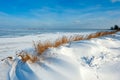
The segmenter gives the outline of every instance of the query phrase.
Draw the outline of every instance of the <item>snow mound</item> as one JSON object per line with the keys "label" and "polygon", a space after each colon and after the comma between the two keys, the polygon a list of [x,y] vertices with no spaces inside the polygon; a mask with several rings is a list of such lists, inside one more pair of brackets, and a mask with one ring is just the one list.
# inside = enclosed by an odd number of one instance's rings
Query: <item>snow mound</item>
{"label": "snow mound", "polygon": [[[22,62],[20,58],[16,57],[11,60],[6,59],[3,63],[1,63],[4,67],[5,65],[7,69],[3,69],[5,73],[3,73],[8,75],[6,76],[8,80],[119,80],[120,78],[119,73],[120,75],[120,34],[119,32],[115,34],[93,39],[80,41],[72,42],[61,46],[57,48],[51,48],[47,50],[39,57],[39,61],[35,62],[37,63]],[[31,50],[28,52],[31,53]],[[0,73],[0,77],[2,76]],[[4,64],[5,62],[6,64],[6,65]],[[7,72],[8,70],[8,74]]]}
{"label": "snow mound", "polygon": [[78,80],[80,79],[80,75],[78,74],[80,74],[78,65],[76,61],[71,59],[71,58],[68,57],[63,55],[54,55],[50,56],[46,54],[47,55],[43,55],[42,59],[39,61],[35,63],[30,63],[26,62],[26,63],[21,61],[21,60],[16,58],[13,62],[10,70],[8,74],[9,78],[9,80],[49,80],[47,79],[52,80],[58,79],[56,80]]}

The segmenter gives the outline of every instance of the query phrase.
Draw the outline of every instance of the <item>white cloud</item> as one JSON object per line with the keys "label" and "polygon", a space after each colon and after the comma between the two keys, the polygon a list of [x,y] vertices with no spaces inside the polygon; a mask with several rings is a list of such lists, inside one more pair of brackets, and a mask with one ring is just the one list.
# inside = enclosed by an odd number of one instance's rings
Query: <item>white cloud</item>
{"label": "white cloud", "polygon": [[[120,25],[120,17],[119,15],[120,11],[116,9],[117,10],[111,10],[109,9],[102,11],[99,10],[100,6],[95,6],[97,7],[93,7],[79,10],[70,9],[56,8],[58,9],[43,7],[45,8],[40,9],[32,10],[29,12],[25,14],[28,14],[23,16],[17,15],[18,16],[12,15],[10,15],[3,12],[0,12],[0,27],[1,25],[3,26],[7,26],[24,27],[47,27],[45,28],[52,27],[75,27],[79,26],[86,27],[91,28],[89,27],[103,28],[108,27],[108,28],[112,25],[116,24]],[[24,17],[24,16],[28,16],[29,17]],[[58,12],[59,11],[61,12]],[[105,25],[107,26],[104,26]]]}
{"label": "white cloud", "polygon": [[[0,26],[14,27],[33,27],[44,26],[48,25],[47,21],[46,23],[41,21],[41,20],[36,19],[34,18],[30,18],[18,17],[6,14],[6,13],[1,12],[0,15]],[[4,16],[4,14],[5,14],[5,15]]]}
{"label": "white cloud", "polygon": [[120,2],[120,0],[111,0],[113,3],[118,2]]}

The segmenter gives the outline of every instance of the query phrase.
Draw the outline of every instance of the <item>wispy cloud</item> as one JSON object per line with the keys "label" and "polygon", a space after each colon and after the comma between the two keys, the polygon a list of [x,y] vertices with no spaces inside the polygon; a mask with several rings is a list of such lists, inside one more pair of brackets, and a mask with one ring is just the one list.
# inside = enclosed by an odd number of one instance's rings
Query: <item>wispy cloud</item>
{"label": "wispy cloud", "polygon": [[118,2],[120,2],[120,0],[111,0],[113,3]]}
{"label": "wispy cloud", "polygon": [[[67,9],[62,7],[52,8],[48,7],[44,7],[39,9],[31,9],[28,13],[27,11],[26,15],[20,16],[11,15],[4,12],[0,12],[0,26],[9,26],[14,27],[12,26],[19,27],[42,27],[46,28],[53,27],[67,27],[65,28],[74,27],[79,27],[86,28],[90,27],[97,28],[107,28],[111,26],[112,25],[116,24],[120,25],[120,18],[119,13],[120,15],[120,10],[116,9],[113,10],[105,8],[107,9],[102,9],[101,5],[96,5],[96,6],[84,8],[85,9],[73,9],[71,8]],[[29,17],[24,17],[27,16]]]}
{"label": "wispy cloud", "polygon": [[[44,23],[42,23],[38,20],[33,18],[16,17],[16,16],[9,15],[8,14],[6,15],[7,14],[2,12],[2,14],[0,13],[0,26],[7,26],[7,27],[32,27],[32,26],[41,26],[44,25]],[[5,15],[4,15],[5,14]]]}

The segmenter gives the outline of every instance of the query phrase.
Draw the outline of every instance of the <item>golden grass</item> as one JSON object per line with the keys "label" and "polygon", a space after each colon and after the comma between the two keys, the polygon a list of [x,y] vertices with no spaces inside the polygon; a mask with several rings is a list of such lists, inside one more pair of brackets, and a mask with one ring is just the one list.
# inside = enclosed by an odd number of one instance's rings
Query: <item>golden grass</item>
{"label": "golden grass", "polygon": [[[60,46],[66,43],[68,43],[72,41],[89,40],[87,39],[95,38],[107,35],[113,34],[119,31],[105,31],[103,32],[98,32],[90,34],[85,36],[81,35],[77,35],[71,36],[70,37],[64,36],[61,38],[56,39],[54,42],[54,43],[49,40],[48,40],[44,42],[39,41],[38,43],[34,43],[34,46],[37,53],[39,55],[43,54],[45,50],[47,50],[49,48],[54,47],[55,48]],[[33,56],[33,55],[26,53],[28,52],[22,51],[17,55],[20,56],[22,61],[24,62],[29,61],[32,63],[36,62],[37,60],[38,62],[38,57],[37,56]]]}
{"label": "golden grass", "polygon": [[36,44],[34,43],[35,48],[36,52],[40,55],[47,49],[48,49],[48,48],[53,46],[51,42],[49,41],[45,41],[43,44],[41,41]]}
{"label": "golden grass", "polygon": [[32,56],[34,55],[29,54],[26,52],[25,51],[22,51],[16,55],[19,56],[20,56],[22,61],[24,62],[28,61],[32,63],[36,62],[37,60],[38,62],[38,57],[36,56]]}
{"label": "golden grass", "polygon": [[72,36],[71,39],[71,41],[75,41],[84,40],[84,39],[83,35],[75,35],[77,36]]}
{"label": "golden grass", "polygon": [[36,51],[40,56],[45,50],[46,50],[51,47],[55,47],[55,48],[66,43],[68,43],[72,41],[74,41],[87,40],[93,38],[95,38],[107,35],[113,34],[117,32],[118,31],[106,31],[102,32],[98,32],[90,34],[85,36],[81,35],[77,35],[71,36],[70,37],[64,36],[61,38],[56,39],[54,43],[53,43],[48,40],[42,43],[41,41],[36,44],[34,44]]}
{"label": "golden grass", "polygon": [[69,39],[65,36],[64,36],[61,38],[56,39],[54,43],[53,42],[53,46],[51,43],[52,47],[57,47],[61,45],[69,42]]}

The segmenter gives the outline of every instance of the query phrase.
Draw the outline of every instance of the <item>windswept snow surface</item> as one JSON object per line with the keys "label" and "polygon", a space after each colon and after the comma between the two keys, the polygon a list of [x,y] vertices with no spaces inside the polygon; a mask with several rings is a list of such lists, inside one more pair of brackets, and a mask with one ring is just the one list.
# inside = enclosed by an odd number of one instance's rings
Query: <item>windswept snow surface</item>
{"label": "windswept snow surface", "polygon": [[[34,53],[34,49],[29,47],[32,45],[31,39],[35,39],[35,41],[39,40],[37,36],[32,37],[28,36],[17,40],[13,43],[8,40],[10,39],[2,40],[4,41],[0,43],[1,44],[6,44],[3,46],[0,46],[1,50],[0,57],[1,59],[8,56],[9,55],[11,55],[15,57],[14,58],[13,60],[5,59],[6,60],[0,62],[0,80],[120,80],[120,34],[118,31],[118,33],[111,35],[106,36],[98,38],[91,39],[89,40],[85,40],[73,42],[63,45],[57,48],[50,48],[44,52],[44,54],[39,57],[40,60],[35,63],[31,63],[27,62],[25,63],[20,60],[20,58],[15,56],[10,51],[17,49],[23,49],[23,48],[27,51],[32,54]],[[48,35],[52,36],[47,39],[55,40],[56,37],[63,36],[63,34],[58,36],[58,34],[50,34]],[[14,47],[9,47],[5,42],[9,42]],[[14,44],[19,42],[23,42],[25,44],[24,45],[20,43],[21,44]],[[70,33],[72,34],[66,34],[69,35],[75,35],[75,33]],[[41,36],[40,36],[42,39],[44,42],[44,38]],[[6,47],[8,47],[7,52],[5,49]],[[46,36],[44,35],[43,35],[44,37]],[[12,38],[15,39],[17,38]]]}

